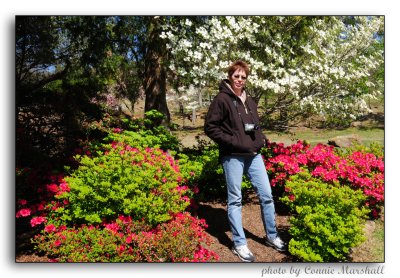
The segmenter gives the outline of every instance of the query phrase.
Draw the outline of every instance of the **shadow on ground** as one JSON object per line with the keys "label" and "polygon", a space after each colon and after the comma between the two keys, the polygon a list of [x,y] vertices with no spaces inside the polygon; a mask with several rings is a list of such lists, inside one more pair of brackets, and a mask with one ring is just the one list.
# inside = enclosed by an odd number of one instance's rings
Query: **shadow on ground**
{"label": "shadow on ground", "polygon": [[[214,239],[214,243],[211,249],[220,256],[220,262],[240,262],[239,258],[232,253],[231,249],[233,245],[231,238],[231,233],[227,216],[226,205],[216,202],[199,204],[198,216],[204,219],[208,225],[206,232]],[[294,258],[287,252],[280,252],[270,247],[265,244],[265,231],[262,223],[260,209],[257,201],[246,203],[243,204],[243,225],[249,248],[255,254],[257,262],[293,262]],[[289,242],[290,238],[288,220],[288,216],[277,215],[276,222],[279,234],[283,241]]]}

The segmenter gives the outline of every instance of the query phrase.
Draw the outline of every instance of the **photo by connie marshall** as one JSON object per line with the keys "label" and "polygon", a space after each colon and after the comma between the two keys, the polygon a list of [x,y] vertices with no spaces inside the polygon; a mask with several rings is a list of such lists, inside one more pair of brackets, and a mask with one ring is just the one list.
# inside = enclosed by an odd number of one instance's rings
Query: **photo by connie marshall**
{"label": "photo by connie marshall", "polygon": [[294,275],[295,278],[301,275],[364,275],[384,275],[384,265],[364,265],[360,266],[354,265],[337,265],[333,264],[330,266],[303,266],[299,265],[295,266],[282,264],[281,266],[269,266],[261,270],[261,277],[269,277],[272,275],[283,275],[287,274]]}

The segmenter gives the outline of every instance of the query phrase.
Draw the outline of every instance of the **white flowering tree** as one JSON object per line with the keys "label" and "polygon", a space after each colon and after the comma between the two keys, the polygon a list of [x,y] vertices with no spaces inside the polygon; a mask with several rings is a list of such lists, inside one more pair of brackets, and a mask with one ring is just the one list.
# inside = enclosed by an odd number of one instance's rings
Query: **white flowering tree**
{"label": "white flowering tree", "polygon": [[167,96],[167,102],[173,102],[179,104],[179,112],[182,117],[182,126],[185,126],[185,119],[187,118],[191,119],[193,125],[195,124],[197,116],[197,109],[202,106],[201,93],[198,89],[192,85],[188,87],[182,86],[178,88],[178,91],[170,90]]}
{"label": "white flowering tree", "polygon": [[167,41],[166,47],[169,51],[168,67],[175,81],[179,80],[179,85],[192,85],[199,88],[212,87],[217,91],[219,79],[226,77],[226,68],[234,60],[243,59],[251,65],[251,73],[247,89],[259,102],[266,121],[284,129],[289,121],[316,114],[323,116],[329,124],[352,120],[369,111],[365,100],[378,97],[383,94],[383,76],[376,74],[383,71],[383,17],[373,16],[350,17],[260,16],[213,16],[193,19],[189,17],[181,19],[173,25],[164,24],[161,37]]}

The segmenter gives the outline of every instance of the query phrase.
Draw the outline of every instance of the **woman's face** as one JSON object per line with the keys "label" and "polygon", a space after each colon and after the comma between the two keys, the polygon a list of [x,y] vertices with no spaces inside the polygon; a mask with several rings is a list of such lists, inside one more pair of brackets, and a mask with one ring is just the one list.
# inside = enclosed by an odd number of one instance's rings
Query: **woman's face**
{"label": "woman's face", "polygon": [[229,80],[230,79],[232,89],[236,92],[241,92],[243,88],[245,85],[247,78],[246,72],[241,68],[239,68],[230,76]]}

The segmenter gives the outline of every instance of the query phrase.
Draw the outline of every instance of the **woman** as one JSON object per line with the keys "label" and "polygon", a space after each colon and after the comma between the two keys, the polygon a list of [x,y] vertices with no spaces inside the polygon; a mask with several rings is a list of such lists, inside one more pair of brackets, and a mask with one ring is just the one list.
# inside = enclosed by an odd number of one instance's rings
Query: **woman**
{"label": "woman", "polygon": [[265,144],[266,139],[260,128],[256,102],[246,94],[245,86],[249,73],[249,67],[244,61],[235,61],[228,69],[228,79],[222,80],[219,87],[219,93],[212,102],[206,117],[204,129],[206,134],[219,145],[220,158],[223,166],[227,186],[228,198],[228,216],[233,238],[233,253],[239,256],[242,261],[251,262],[256,259],[248,247],[242,224],[242,198],[241,187],[243,174],[247,174],[259,198],[263,222],[267,237],[266,244],[282,252],[286,247],[278,235],[275,223],[275,210],[269,181],[263,160],[259,151]]}

